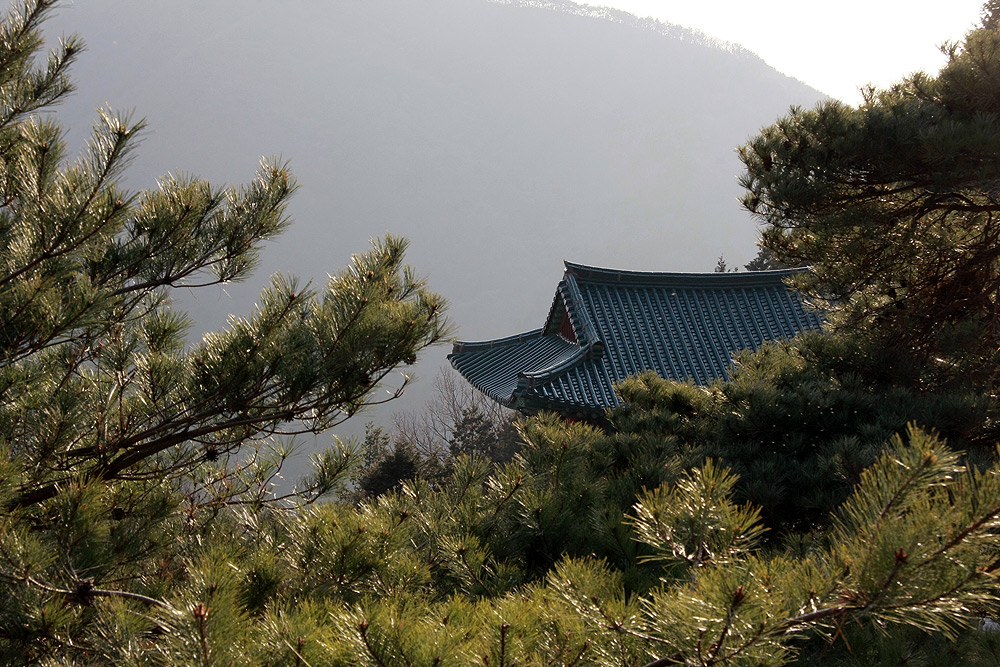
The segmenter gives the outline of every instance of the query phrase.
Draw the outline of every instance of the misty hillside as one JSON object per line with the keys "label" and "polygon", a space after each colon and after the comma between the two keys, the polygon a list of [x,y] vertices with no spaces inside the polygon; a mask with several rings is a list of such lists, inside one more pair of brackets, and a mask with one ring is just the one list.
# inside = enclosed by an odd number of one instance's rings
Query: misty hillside
{"label": "misty hillside", "polygon": [[[47,27],[47,33],[78,32],[90,47],[72,71],[79,91],[59,109],[74,153],[81,147],[99,106],[133,110],[150,124],[129,176],[129,187],[146,189],[167,172],[200,175],[219,185],[249,180],[261,154],[287,158],[302,187],[289,210],[294,226],[267,250],[254,281],[183,303],[196,315],[201,330],[220,326],[229,312],[246,313],[270,273],[289,270],[320,285],[375,236],[390,232],[411,238],[410,263],[451,301],[451,318],[462,339],[492,338],[541,325],[566,260],[619,268],[682,271],[710,270],[721,253],[735,266],[754,256],[755,224],[737,207],[739,163],[733,148],[794,105],[811,106],[821,94],[780,74],[743,50],[722,48],[680,28],[583,16],[572,3],[508,3],[479,0],[338,0],[325,2],[244,0],[145,2],[79,0],[63,8]],[[405,407],[417,407],[447,349],[429,355]]]}

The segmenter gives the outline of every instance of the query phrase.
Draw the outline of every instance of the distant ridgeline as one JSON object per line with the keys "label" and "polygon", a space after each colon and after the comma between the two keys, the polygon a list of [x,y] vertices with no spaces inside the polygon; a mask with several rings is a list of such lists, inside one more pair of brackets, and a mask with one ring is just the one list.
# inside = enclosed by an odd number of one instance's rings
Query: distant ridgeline
{"label": "distant ridgeline", "polygon": [[803,269],[792,269],[739,273],[671,273],[610,270],[565,262],[564,272],[543,327],[529,332],[490,341],[456,343],[448,360],[472,385],[501,404],[528,414],[548,409],[576,419],[599,419],[606,409],[620,403],[613,387],[629,376],[649,369],[664,378],[706,384],[726,375],[734,353],[822,326],[820,314],[806,307],[799,296],[785,285],[782,279]]}
{"label": "distant ridgeline", "polygon": [[751,51],[740,45],[710,36],[699,30],[647,17],[642,18],[625,11],[607,7],[598,7],[580,4],[566,0],[483,0],[489,3],[519,7],[544,9],[593,18],[601,19],[631,27],[651,31],[681,41],[703,45],[713,48],[720,49],[741,57],[764,61]]}

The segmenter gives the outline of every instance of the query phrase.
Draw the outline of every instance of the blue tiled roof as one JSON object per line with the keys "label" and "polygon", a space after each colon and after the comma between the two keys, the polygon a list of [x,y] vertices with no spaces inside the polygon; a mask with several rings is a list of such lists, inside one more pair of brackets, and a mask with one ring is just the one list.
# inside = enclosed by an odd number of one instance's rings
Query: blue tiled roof
{"label": "blue tiled roof", "polygon": [[706,384],[726,375],[733,354],[744,349],[754,349],[766,341],[786,338],[821,325],[821,315],[805,307],[799,297],[785,286],[782,279],[802,269],[739,273],[657,273],[603,269],[568,263],[543,328],[508,338],[476,343],[456,343],[448,360],[470,383],[503,405],[524,410],[551,409],[563,412],[595,413],[620,402],[612,387],[632,374],[650,369],[665,378]]}

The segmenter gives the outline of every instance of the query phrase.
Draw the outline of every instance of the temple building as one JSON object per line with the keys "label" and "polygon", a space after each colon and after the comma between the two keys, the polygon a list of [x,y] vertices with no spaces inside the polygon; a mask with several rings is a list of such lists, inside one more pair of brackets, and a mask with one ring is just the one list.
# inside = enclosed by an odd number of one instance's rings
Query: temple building
{"label": "temple building", "polygon": [[486,342],[457,342],[448,358],[453,366],[472,385],[501,404],[528,414],[548,409],[572,418],[599,419],[607,409],[620,403],[613,386],[629,376],[650,369],[665,378],[707,384],[726,375],[734,353],[821,326],[822,316],[804,305],[799,295],[786,286],[782,279],[802,269],[733,273],[668,273],[613,270],[568,263],[542,328]]}

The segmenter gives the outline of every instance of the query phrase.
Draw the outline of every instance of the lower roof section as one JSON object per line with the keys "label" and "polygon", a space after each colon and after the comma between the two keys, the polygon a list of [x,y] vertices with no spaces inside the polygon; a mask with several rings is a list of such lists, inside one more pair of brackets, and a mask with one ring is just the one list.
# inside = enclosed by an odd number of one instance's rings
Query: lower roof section
{"label": "lower roof section", "polygon": [[479,342],[457,342],[448,358],[456,369],[478,389],[494,400],[508,407],[515,407],[513,397],[520,375],[557,366],[569,360],[579,352],[579,346],[555,334],[544,335],[541,329],[491,341]]}

